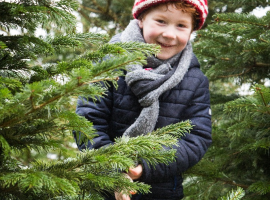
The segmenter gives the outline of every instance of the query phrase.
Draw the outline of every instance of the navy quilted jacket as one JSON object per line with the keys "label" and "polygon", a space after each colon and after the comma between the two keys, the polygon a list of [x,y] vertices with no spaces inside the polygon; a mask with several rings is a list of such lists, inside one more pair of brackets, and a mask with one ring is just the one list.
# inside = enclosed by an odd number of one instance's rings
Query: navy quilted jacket
{"label": "navy quilted jacket", "polygon": [[[199,68],[199,63],[194,55],[188,71],[181,82],[177,86],[161,95],[159,100],[160,102],[160,108],[158,120],[156,124],[156,129],[164,126],[186,120],[191,120],[194,127],[192,131],[179,141],[180,145],[177,148],[177,158],[175,162],[168,165],[160,164],[154,167],[143,163],[143,174],[139,181],[152,185],[151,193],[140,197],[137,194],[137,199],[163,199],[178,200],[183,197],[182,180],[181,174],[194,165],[201,159],[207,150],[211,143],[211,115],[209,93],[208,86],[209,88],[208,80],[204,75]],[[135,120],[139,115],[142,108],[138,102],[138,100],[127,85],[124,77],[120,77],[118,81],[118,87],[116,90],[112,85],[109,89],[106,96],[101,100],[94,103],[90,99],[86,98],[78,101],[76,112],[80,115],[85,117],[94,123],[94,127],[97,131],[98,137],[94,138],[94,144],[88,143],[87,147],[83,144],[79,146],[79,149],[91,148],[98,148],[113,143],[115,137],[120,137],[124,132]]]}

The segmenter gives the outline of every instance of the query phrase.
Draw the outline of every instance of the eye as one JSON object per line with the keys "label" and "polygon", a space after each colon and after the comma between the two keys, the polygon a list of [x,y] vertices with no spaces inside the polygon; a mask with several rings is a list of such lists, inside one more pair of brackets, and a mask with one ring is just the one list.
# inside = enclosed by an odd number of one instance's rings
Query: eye
{"label": "eye", "polygon": [[187,26],[183,24],[178,24],[178,27],[183,28]]}
{"label": "eye", "polygon": [[163,20],[155,20],[159,23],[164,24],[166,22]]}

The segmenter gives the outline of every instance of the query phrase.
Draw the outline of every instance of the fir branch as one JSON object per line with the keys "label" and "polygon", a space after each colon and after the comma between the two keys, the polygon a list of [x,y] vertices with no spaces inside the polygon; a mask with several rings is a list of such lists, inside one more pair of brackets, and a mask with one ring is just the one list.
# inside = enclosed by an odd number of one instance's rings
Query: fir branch
{"label": "fir branch", "polygon": [[209,177],[209,174],[199,173],[195,171],[192,170],[192,175],[195,176],[202,177],[206,179],[204,180],[209,180],[209,178],[211,182],[214,182],[215,185],[216,183],[220,182],[224,185],[228,185],[240,187],[246,189],[250,188],[249,187],[249,185],[238,183],[236,181],[232,180],[225,179],[219,178],[215,178],[217,177],[211,176]]}
{"label": "fir branch", "polygon": [[250,191],[255,192],[261,195],[263,195],[269,193],[270,193],[270,182],[268,181],[259,181],[255,183],[250,186],[249,189]]}
{"label": "fir branch", "polygon": [[[95,80],[86,83],[82,83],[72,88],[72,90],[66,91],[65,92],[54,97],[39,105],[34,106],[32,106],[32,109],[24,114],[24,116],[18,117],[16,119],[16,117],[12,119],[1,124],[0,127],[2,128],[10,126],[12,124],[19,122],[21,123],[22,121],[21,122],[22,118],[24,122],[24,120],[28,119],[24,117],[28,117],[27,116],[42,109],[46,106],[56,101],[69,94],[74,90],[85,85],[87,85],[91,83],[94,83],[102,81],[110,81],[114,80],[111,78],[107,78],[109,79]],[[34,97],[30,96],[29,99],[32,104],[33,105],[33,102],[30,100]]]}
{"label": "fir branch", "polygon": [[52,163],[50,164],[46,163],[36,162],[36,166],[39,170],[52,171],[60,169],[67,169],[68,171],[72,171],[76,169],[81,168],[86,165],[91,169],[98,165],[98,170],[102,172],[101,168],[111,170],[113,169],[128,170],[130,166],[132,166],[137,159],[142,158],[146,160],[150,164],[154,165],[158,163],[163,163],[167,164],[174,160],[174,150],[163,150],[163,145],[170,147],[177,144],[177,139],[171,136],[167,135],[161,136],[148,135],[144,136],[140,136],[135,138],[119,138],[116,140],[114,145],[106,146],[108,147],[92,150],[87,150],[83,153],[79,154],[76,159],[71,159],[67,160],[63,163]]}
{"label": "fir branch", "polygon": [[239,200],[243,198],[245,194],[244,190],[240,187],[239,188],[238,186],[236,191],[232,190],[226,197],[219,198],[219,200]]}
{"label": "fir branch", "polygon": [[[1,7],[5,8],[4,11],[9,14],[4,17],[2,21],[9,20],[10,24],[5,23],[4,25],[8,30],[12,26],[16,26],[24,28],[28,30],[30,34],[34,33],[39,24],[47,25],[50,23],[55,22],[59,27],[63,26],[68,30],[72,30],[71,27],[75,27],[75,23],[76,19],[70,12],[72,10],[76,10],[78,5],[76,1],[61,1],[55,4],[50,1],[39,1],[35,3],[29,1],[25,1],[22,3],[18,2],[12,3],[2,2]],[[48,21],[48,14],[50,14],[50,18]],[[18,18],[21,19],[23,20],[18,20]]]}
{"label": "fir branch", "polygon": [[137,52],[141,52],[145,54],[147,56],[154,55],[152,54],[157,55],[160,51],[161,50],[159,45],[151,44],[146,44],[139,42],[117,42],[119,43],[115,43],[115,45],[119,46],[125,49],[130,52],[136,51]]}
{"label": "fir branch", "polygon": [[263,27],[267,29],[270,29],[270,28],[269,24],[266,24],[264,20],[259,18],[254,15],[247,14],[231,13],[222,14],[224,13],[220,14],[217,14],[213,16],[217,22],[223,22],[237,23],[253,25],[259,27]]}
{"label": "fir branch", "polygon": [[[38,38],[31,36],[23,35],[25,36],[0,36],[0,40],[5,42],[5,44],[9,47],[5,49],[6,54],[7,53],[12,54],[12,57],[18,57],[15,59],[19,60],[24,59],[36,59],[38,55],[45,54],[49,54],[54,52],[54,51],[51,45],[39,38]],[[2,69],[8,68],[9,69],[13,69],[9,66],[7,68],[6,65],[1,66]],[[28,52],[23,50],[28,49]],[[17,69],[22,69],[20,68],[14,68]]]}
{"label": "fir branch", "polygon": [[[257,62],[255,63],[254,63],[253,67],[262,67],[262,68],[266,67],[266,68],[270,67],[270,64]],[[222,60],[226,61],[230,61],[232,59],[228,58],[219,58]],[[237,75],[235,76],[238,76],[243,75],[241,74]]]}
{"label": "fir branch", "polygon": [[[269,104],[265,102],[267,101],[265,100],[263,95],[262,90],[261,88],[257,86],[255,89],[256,89],[257,93],[259,93],[260,96],[263,102],[265,107],[269,107]],[[270,113],[269,112],[269,114],[270,114]]]}
{"label": "fir branch", "polygon": [[4,49],[7,48],[6,44],[4,42],[0,41],[0,49]]}
{"label": "fir branch", "polygon": [[[205,159],[192,168],[189,169],[186,173],[188,177],[188,179],[192,179],[192,177],[195,177],[195,181],[194,179],[195,184],[198,182],[202,181],[202,183],[209,182],[209,184],[211,184],[215,185],[219,184],[225,187],[228,187],[225,185],[231,186],[235,186],[240,187],[246,189],[248,189],[250,185],[254,183],[254,180],[249,180],[248,183],[250,184],[244,183],[239,182],[241,181],[234,178],[234,174],[228,174],[223,168],[227,169],[226,162],[226,160],[224,164],[224,156],[223,149],[222,151],[218,151],[218,152],[221,156],[221,158],[217,158],[212,161]],[[228,158],[228,162],[231,162],[232,158]],[[213,158],[213,155],[209,157]]]}
{"label": "fir branch", "polygon": [[103,12],[101,11],[96,9],[90,8],[86,6],[80,4],[80,8],[82,8],[91,12],[98,13],[99,13],[99,14]]}
{"label": "fir branch", "polygon": [[[106,73],[111,72],[111,71],[125,66],[128,64],[136,62],[140,62],[144,59],[143,55],[142,57],[138,56],[138,54],[134,54],[130,55],[126,55],[118,58],[114,58],[109,60],[108,61],[99,63],[96,67],[91,70],[91,75],[86,78],[90,81],[81,82],[79,85],[77,84],[74,85],[73,81],[68,82],[68,83],[63,86],[64,90],[64,91],[57,95],[54,94],[53,97],[38,105],[35,105],[35,108],[31,107],[33,108],[22,116],[18,117],[16,117],[1,124],[0,127],[4,128],[9,126],[14,123],[18,122],[22,119],[25,120],[27,116],[31,114],[40,110],[51,103],[56,101],[67,95],[71,94],[75,90],[82,86],[97,82],[109,80],[112,81],[119,78],[108,78],[106,77]],[[103,74],[105,74],[105,77],[98,77]],[[31,94],[29,98],[28,96],[28,100],[31,100]],[[77,81],[78,79],[76,78],[81,77],[79,75],[78,77],[75,77]],[[80,68],[81,71],[84,68]]]}
{"label": "fir branch", "polygon": [[253,68],[253,66],[251,66],[242,72],[238,74],[225,75],[221,76],[217,76],[217,78],[224,78],[237,77],[242,76],[249,73]]}
{"label": "fir branch", "polygon": [[74,46],[78,47],[84,45],[88,44],[86,43],[98,44],[102,43],[107,42],[109,38],[108,35],[104,34],[92,33],[87,33],[81,34],[83,33],[79,33],[75,34],[70,34],[65,36],[61,35],[58,35],[52,38],[47,36],[46,41],[52,45],[56,48],[59,49],[63,47],[67,47],[70,48],[70,46]]}
{"label": "fir branch", "polygon": [[76,185],[72,185],[69,181],[62,178],[59,178],[50,174],[45,173],[47,172],[33,172],[30,170],[26,170],[26,173],[16,173],[4,175],[1,176],[0,179],[2,182],[1,186],[3,187],[2,191],[9,190],[10,190],[10,188],[14,189],[14,193],[16,193],[16,191],[20,191],[20,190],[26,193],[30,191],[34,193],[43,193],[43,189],[47,192],[49,192],[48,195],[58,195],[63,193],[67,195],[74,196],[76,195]]}
{"label": "fir branch", "polygon": [[109,4],[107,4],[106,8],[104,8],[98,4],[96,0],[91,0],[91,1],[98,9],[99,10],[104,14],[109,16],[110,17],[115,21],[118,21],[117,15],[113,14],[115,13],[109,12],[109,6],[108,8]]}
{"label": "fir branch", "polygon": [[239,187],[246,189],[250,186],[247,185],[234,182],[236,181],[232,181],[230,180],[231,181],[221,179],[216,179],[216,181],[221,182],[224,184],[227,184]]}
{"label": "fir branch", "polygon": [[180,138],[184,136],[188,133],[193,129],[193,125],[192,125],[191,121],[187,120],[188,121],[181,122],[174,124],[172,124],[162,128],[156,130],[151,133],[153,135],[161,135],[168,134],[178,138]]}

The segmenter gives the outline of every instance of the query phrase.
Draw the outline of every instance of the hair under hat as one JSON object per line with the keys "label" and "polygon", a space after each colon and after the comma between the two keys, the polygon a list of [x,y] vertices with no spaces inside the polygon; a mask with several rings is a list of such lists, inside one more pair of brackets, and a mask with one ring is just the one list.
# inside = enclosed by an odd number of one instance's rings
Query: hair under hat
{"label": "hair under hat", "polygon": [[169,2],[178,1],[183,1],[194,6],[196,9],[199,15],[199,19],[200,19],[197,23],[197,25],[195,29],[196,30],[200,29],[203,25],[206,19],[208,13],[208,9],[207,0],[135,0],[135,2],[132,11],[133,17],[136,19],[138,19],[139,15],[145,10],[155,5],[156,5]]}

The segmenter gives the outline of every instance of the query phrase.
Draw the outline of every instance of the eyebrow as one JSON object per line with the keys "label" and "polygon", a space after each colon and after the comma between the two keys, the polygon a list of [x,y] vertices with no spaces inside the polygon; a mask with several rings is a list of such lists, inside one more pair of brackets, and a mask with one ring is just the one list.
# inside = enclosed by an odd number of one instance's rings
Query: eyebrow
{"label": "eyebrow", "polygon": [[[179,18],[177,21],[177,23],[190,23],[190,21],[183,19]],[[158,13],[156,17],[163,17],[167,19],[167,16],[164,14],[160,13],[159,15]],[[191,22],[192,24],[192,21]]]}
{"label": "eyebrow", "polygon": [[[177,22],[179,23],[190,23],[190,21],[182,19]],[[191,23],[192,23],[192,22],[191,21]]]}

